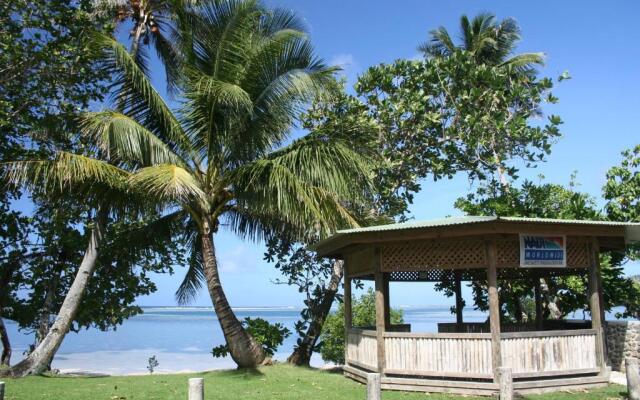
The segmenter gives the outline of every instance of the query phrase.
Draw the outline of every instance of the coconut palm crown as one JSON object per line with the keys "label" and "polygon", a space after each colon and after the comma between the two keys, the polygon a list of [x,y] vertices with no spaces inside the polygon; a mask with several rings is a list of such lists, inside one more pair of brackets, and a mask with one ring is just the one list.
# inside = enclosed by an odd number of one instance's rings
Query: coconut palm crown
{"label": "coconut palm crown", "polygon": [[515,19],[507,18],[498,22],[494,14],[480,13],[471,20],[464,14],[460,20],[460,44],[456,44],[446,28],[442,26],[430,32],[430,39],[417,48],[427,57],[434,57],[447,56],[453,53],[458,49],[462,49],[471,52],[479,63],[490,65],[509,65],[523,69],[529,69],[536,65],[544,64],[544,54],[540,52],[512,54],[521,38],[520,29]]}
{"label": "coconut palm crown", "polygon": [[213,238],[221,225],[247,238],[258,239],[286,232],[301,238],[325,235],[338,227],[357,225],[345,206],[360,200],[369,185],[369,162],[343,138],[326,134],[305,136],[291,141],[290,130],[301,109],[333,79],[334,70],[318,59],[299,19],[288,11],[269,10],[255,0],[208,0],[184,12],[182,28],[176,36],[176,45],[182,56],[179,85],[182,101],[178,111],[174,112],[157,93],[132,55],[112,38],[97,35],[95,42],[108,51],[114,69],[120,74],[118,93],[118,109],[89,113],[83,116],[83,133],[109,158],[134,170],[127,181],[135,190],[144,192],[150,201],[162,206],[177,219],[183,218],[185,227],[190,228],[191,264],[178,296],[181,301],[187,301],[203,279],[206,283],[232,357],[240,367],[254,367],[266,358],[261,347],[244,329],[231,310],[220,282]]}

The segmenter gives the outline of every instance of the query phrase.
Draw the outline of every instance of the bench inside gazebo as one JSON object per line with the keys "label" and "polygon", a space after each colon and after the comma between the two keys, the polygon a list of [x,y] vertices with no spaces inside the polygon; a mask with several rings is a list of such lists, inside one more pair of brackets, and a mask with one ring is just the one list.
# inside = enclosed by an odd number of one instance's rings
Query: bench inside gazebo
{"label": "bench inside gazebo", "polygon": [[[345,260],[344,299],[346,337],[344,374],[354,380],[365,381],[367,372],[380,372],[383,389],[491,395],[498,391],[498,368],[507,366],[512,371],[514,391],[522,393],[541,392],[606,385],[609,373],[603,334],[602,284],[600,274],[599,251],[623,251],[627,243],[640,240],[640,224],[593,221],[561,220],[497,217],[459,217],[437,220],[386,225],[340,231],[314,247],[321,256]],[[438,324],[438,333],[416,333],[407,325],[391,325],[390,320],[389,282],[443,282],[453,282],[456,295],[456,322]],[[590,321],[575,322],[542,320],[540,279],[560,275],[587,276]],[[500,280],[528,280],[535,289],[536,321],[524,324],[501,324],[499,285]],[[352,327],[351,294],[353,280],[371,280],[375,282],[376,327]],[[461,281],[486,281],[489,303],[489,323],[464,323],[462,311]]]}

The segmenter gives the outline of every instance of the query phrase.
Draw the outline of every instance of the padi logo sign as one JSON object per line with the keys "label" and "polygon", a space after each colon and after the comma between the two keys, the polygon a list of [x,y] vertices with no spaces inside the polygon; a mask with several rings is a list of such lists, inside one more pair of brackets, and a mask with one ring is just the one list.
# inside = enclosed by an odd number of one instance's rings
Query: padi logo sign
{"label": "padi logo sign", "polygon": [[520,267],[566,267],[566,237],[558,235],[534,235],[520,234]]}

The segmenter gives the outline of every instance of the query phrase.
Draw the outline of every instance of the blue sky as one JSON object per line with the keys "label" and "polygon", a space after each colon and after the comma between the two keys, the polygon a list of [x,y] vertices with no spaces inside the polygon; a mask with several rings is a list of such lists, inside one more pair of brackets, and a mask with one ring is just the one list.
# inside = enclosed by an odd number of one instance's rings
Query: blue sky
{"label": "blue sky", "polygon": [[[561,83],[554,93],[561,101],[547,110],[561,116],[565,123],[562,127],[563,136],[555,145],[547,162],[532,170],[522,171],[521,176],[536,179],[538,174],[543,174],[547,182],[566,184],[572,171],[577,171],[582,190],[599,197],[607,169],[620,161],[620,152],[639,143],[638,130],[640,103],[640,32],[637,28],[637,17],[640,13],[640,1],[592,1],[570,2],[548,1],[525,2],[513,1],[428,1],[410,0],[399,1],[271,0],[267,4],[293,9],[305,19],[319,55],[329,63],[342,65],[348,82],[352,84],[360,73],[370,66],[403,58],[418,57],[417,45],[426,39],[428,31],[442,25],[456,33],[461,14],[473,15],[483,11],[493,12],[498,18],[515,17],[524,33],[519,52],[538,51],[546,52],[547,62],[541,73],[554,78],[567,69],[573,78]],[[299,306],[302,299],[294,288],[272,284],[279,276],[272,266],[263,261],[264,246],[240,240],[223,231],[216,238],[223,284],[232,306]],[[461,214],[451,207],[455,199],[468,193],[470,185],[463,176],[450,181],[424,182],[422,192],[416,196],[411,212],[416,219],[426,219]],[[392,284],[391,297],[393,305],[430,305],[451,303],[426,284]],[[139,300],[140,305],[175,305],[173,294],[184,272],[184,268],[176,267],[176,275],[156,276],[159,292]],[[204,290],[193,305],[211,306],[208,296]]]}

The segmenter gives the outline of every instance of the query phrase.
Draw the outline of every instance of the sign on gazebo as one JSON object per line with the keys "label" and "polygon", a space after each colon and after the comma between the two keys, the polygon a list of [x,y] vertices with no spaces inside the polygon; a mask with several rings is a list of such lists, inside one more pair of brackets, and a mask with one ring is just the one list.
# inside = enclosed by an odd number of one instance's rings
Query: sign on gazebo
{"label": "sign on gazebo", "polygon": [[536,235],[520,234],[520,267],[543,267],[547,268],[552,267],[566,267],[566,236],[560,235]]}

